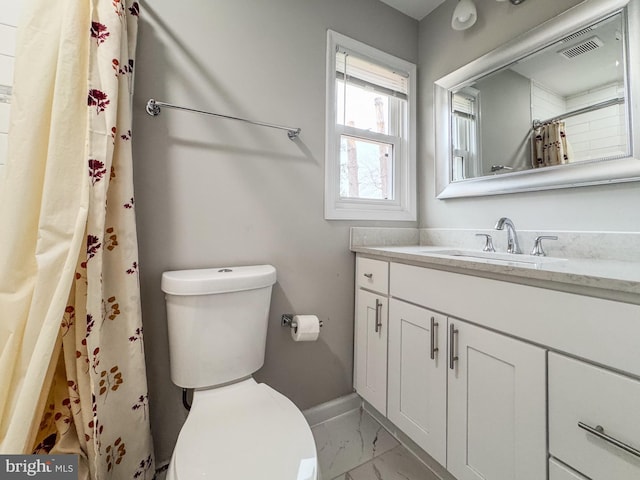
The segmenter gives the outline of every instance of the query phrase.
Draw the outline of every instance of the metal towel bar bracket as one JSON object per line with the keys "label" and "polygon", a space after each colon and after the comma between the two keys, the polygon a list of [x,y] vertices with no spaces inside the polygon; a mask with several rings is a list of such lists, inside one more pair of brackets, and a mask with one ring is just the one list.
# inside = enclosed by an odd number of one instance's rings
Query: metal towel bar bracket
{"label": "metal towel bar bracket", "polygon": [[171,108],[216,117],[240,121],[254,125],[283,130],[287,130],[288,139],[293,140],[297,138],[301,132],[300,128],[284,126],[257,121],[250,120],[232,116],[214,113],[175,105],[163,102],[157,101],[153,99],[149,99],[146,105],[146,112],[151,116],[158,116],[161,112],[161,107]]}
{"label": "metal towel bar bracket", "polygon": [[[293,329],[297,329],[297,324],[295,320],[294,319],[295,314],[282,314],[281,319],[281,326],[285,327],[289,327]],[[318,326],[323,327],[323,322],[321,319]]]}

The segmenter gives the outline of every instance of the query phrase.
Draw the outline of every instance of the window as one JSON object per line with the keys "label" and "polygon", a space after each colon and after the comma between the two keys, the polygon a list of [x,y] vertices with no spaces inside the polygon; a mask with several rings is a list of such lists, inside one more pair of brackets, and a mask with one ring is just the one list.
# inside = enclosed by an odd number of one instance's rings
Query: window
{"label": "window", "polygon": [[452,175],[451,181],[456,181],[483,175],[481,167],[479,141],[479,90],[467,87],[452,95],[452,140],[453,144]]}
{"label": "window", "polygon": [[332,31],[328,31],[327,78],[327,125],[325,183],[325,219],[416,220],[415,163],[415,65]]}

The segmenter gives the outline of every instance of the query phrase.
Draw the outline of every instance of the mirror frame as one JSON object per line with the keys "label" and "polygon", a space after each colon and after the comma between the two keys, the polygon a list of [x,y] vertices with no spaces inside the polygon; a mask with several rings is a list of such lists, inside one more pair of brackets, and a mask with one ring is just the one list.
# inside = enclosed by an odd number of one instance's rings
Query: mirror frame
{"label": "mirror frame", "polygon": [[[640,181],[640,159],[636,156],[640,151],[640,0],[587,0],[494,50],[436,81],[434,88],[436,197],[440,199],[493,195],[635,181]],[[561,39],[567,35],[625,9],[627,29],[626,36],[626,104],[629,123],[629,157],[604,160],[596,160],[475,178],[452,182],[451,161],[452,152],[450,110],[451,92],[463,87]]]}

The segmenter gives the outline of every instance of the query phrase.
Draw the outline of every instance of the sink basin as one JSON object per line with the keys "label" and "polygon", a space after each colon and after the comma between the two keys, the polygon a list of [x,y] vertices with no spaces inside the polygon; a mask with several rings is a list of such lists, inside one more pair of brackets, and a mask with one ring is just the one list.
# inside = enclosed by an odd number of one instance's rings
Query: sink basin
{"label": "sink basin", "polygon": [[553,263],[567,261],[564,258],[537,256],[521,254],[515,254],[496,252],[490,252],[456,249],[447,249],[445,250],[425,250],[421,253],[437,256],[449,257],[464,260],[493,264],[519,266],[537,268],[543,265]]}

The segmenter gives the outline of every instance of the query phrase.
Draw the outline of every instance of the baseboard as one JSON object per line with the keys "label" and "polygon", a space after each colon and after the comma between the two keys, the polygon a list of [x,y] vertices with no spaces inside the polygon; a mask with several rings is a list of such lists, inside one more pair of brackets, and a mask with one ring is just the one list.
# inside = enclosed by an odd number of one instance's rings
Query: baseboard
{"label": "baseboard", "polygon": [[362,399],[356,392],[348,395],[332,400],[310,408],[302,412],[310,426],[312,427],[350,411],[360,408],[362,404]]}

